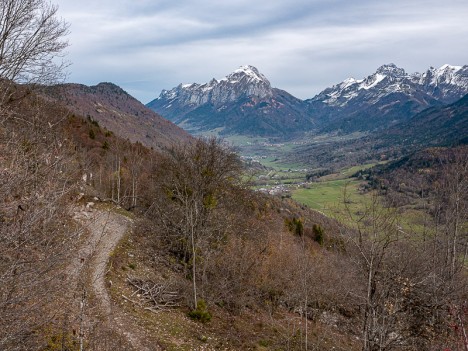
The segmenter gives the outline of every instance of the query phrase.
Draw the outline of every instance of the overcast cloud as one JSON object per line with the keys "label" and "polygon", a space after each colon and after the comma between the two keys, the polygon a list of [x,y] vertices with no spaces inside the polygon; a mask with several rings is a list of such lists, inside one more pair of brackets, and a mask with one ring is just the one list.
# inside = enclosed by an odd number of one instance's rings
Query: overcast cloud
{"label": "overcast cloud", "polygon": [[468,0],[388,0],[384,1],[366,0],[255,0],[216,1],[212,0],[98,0],[51,0],[59,5],[59,13],[71,26],[69,40],[68,58],[71,62],[69,81],[89,85],[105,81],[116,83],[145,104],[156,97],[162,89],[169,89],[181,83],[204,83],[213,78],[221,78],[245,63],[254,65],[268,78],[274,87],[284,89],[299,98],[310,98],[322,90],[349,77],[362,78],[374,72],[380,65],[392,62],[410,72],[423,71],[431,66],[438,67],[446,63],[457,65],[468,64]]}

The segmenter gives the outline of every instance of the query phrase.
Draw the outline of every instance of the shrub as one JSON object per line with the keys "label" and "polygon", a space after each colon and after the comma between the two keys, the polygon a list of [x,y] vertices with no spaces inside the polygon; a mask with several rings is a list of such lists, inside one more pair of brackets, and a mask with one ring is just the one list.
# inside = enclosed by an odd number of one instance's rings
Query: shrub
{"label": "shrub", "polygon": [[299,236],[302,236],[304,233],[304,228],[302,219],[293,217],[292,219],[285,218],[285,224],[289,231]]}
{"label": "shrub", "polygon": [[323,228],[319,225],[315,224],[313,226],[314,240],[322,246],[324,242],[324,232]]}
{"label": "shrub", "polygon": [[197,320],[203,323],[209,322],[210,321],[212,317],[207,308],[206,302],[203,300],[199,300],[197,303],[197,307],[196,309],[189,312],[188,316],[193,319]]}

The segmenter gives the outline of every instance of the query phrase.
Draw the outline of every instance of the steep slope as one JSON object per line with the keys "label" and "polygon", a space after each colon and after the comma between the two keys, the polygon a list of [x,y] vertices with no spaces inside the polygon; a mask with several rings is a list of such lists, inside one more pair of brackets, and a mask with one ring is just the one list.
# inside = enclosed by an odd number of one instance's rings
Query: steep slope
{"label": "steep slope", "polygon": [[284,91],[273,88],[267,78],[252,66],[243,66],[224,78],[218,80],[214,79],[204,84],[182,84],[170,90],[163,90],[158,98],[150,102],[147,106],[177,124],[191,131],[208,131],[216,129],[223,134],[238,134],[272,136],[283,136],[314,127],[312,121],[305,115],[305,105],[302,100],[296,98]]}
{"label": "steep slope", "polygon": [[111,83],[102,83],[89,87],[84,85],[74,84],[59,85],[44,89],[45,95],[65,105],[75,113],[89,118],[96,121],[101,125],[122,137],[127,138],[133,142],[137,141],[149,147],[164,149],[176,142],[188,140],[190,136],[184,131],[146,107],[119,87]]}
{"label": "steep slope", "polygon": [[[112,178],[118,173],[121,179],[119,192],[126,193],[131,184],[128,180],[130,164],[139,162],[139,168],[133,167],[135,189],[145,189],[143,182],[149,172],[144,170],[157,157],[157,153],[111,134],[80,115],[72,116],[64,105],[36,93],[35,88],[8,83],[11,98],[7,103],[1,104],[0,151],[0,272],[1,279],[0,290],[0,350],[29,350],[78,349],[79,345],[89,350],[128,350],[129,332],[135,330],[132,326],[124,328],[115,325],[122,320],[110,317],[98,296],[91,288],[103,282],[102,277],[107,270],[105,264],[111,247],[99,248],[104,241],[115,244],[126,228],[122,216],[110,213],[109,222],[104,225],[104,219],[97,220],[93,233],[88,234],[83,222],[77,221],[76,213],[88,219],[89,211],[81,211],[100,199],[109,199],[114,191]],[[122,210],[110,201],[102,204],[104,209]],[[111,167],[115,159],[122,165],[120,173]],[[122,197],[119,206],[126,207],[126,199]],[[92,260],[94,249],[101,253]],[[91,174],[102,176],[92,179]]]}
{"label": "steep slope", "polygon": [[375,136],[374,139],[387,144],[398,142],[403,145],[407,146],[412,145],[427,147],[428,146],[448,146],[468,143],[468,95],[464,95],[466,96],[452,104],[441,107],[436,107],[427,109],[416,115],[406,122],[390,128]]}
{"label": "steep slope", "polygon": [[468,66],[455,66],[445,65],[438,69],[431,68],[422,74],[417,73],[409,74],[392,63],[379,67],[375,73],[361,80],[350,78],[330,88],[326,89],[313,98],[306,101],[309,105],[309,113],[319,120],[323,131],[330,131],[340,129],[345,132],[366,131],[385,128],[405,120],[427,108],[454,102],[468,92]]}

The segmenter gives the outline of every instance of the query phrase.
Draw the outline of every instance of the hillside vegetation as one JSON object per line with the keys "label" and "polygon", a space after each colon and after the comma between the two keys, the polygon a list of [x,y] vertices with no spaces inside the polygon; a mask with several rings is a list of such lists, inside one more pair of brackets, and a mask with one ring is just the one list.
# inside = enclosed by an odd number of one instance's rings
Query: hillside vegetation
{"label": "hillside vegetation", "polygon": [[[1,208],[1,320],[0,344],[2,349],[78,350],[82,344],[89,350],[129,349],[135,346],[117,334],[110,322],[95,323],[103,317],[87,282],[70,273],[70,265],[79,258],[73,255],[88,237],[85,230],[72,214],[91,201],[134,217],[135,227],[112,255],[109,277],[113,308],[123,313],[144,331],[139,338],[156,349],[220,349],[423,350],[460,347],[465,340],[462,332],[466,322],[466,178],[466,149],[455,150],[448,161],[441,161],[445,170],[434,173],[427,199],[427,230],[424,235],[403,231],[397,225],[398,210],[377,204],[379,197],[372,197],[360,214],[340,223],[288,200],[267,196],[251,191],[243,181],[243,168],[236,155],[225,149],[218,139],[199,140],[173,147],[163,154],[119,138],[91,118],[76,115],[65,107],[36,95],[28,87],[9,85],[13,96],[2,108],[0,173]],[[417,167],[416,174],[426,174],[425,169]]]}
{"label": "hillside vegetation", "polygon": [[76,114],[87,117],[97,122],[102,126],[112,131],[118,135],[124,136],[133,142],[138,142],[150,148],[162,150],[170,147],[174,141],[190,140],[190,136],[185,131],[166,120],[142,104],[119,87],[111,83],[102,83],[89,87],[84,85],[74,84],[65,84],[43,87],[42,92],[47,98],[65,105]]}

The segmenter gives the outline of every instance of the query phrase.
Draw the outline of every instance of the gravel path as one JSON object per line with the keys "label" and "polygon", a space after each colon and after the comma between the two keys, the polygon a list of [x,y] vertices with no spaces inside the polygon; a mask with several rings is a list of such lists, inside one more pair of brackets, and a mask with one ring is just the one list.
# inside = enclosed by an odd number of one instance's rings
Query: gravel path
{"label": "gravel path", "polygon": [[75,214],[75,219],[80,221],[91,233],[80,251],[80,263],[89,262],[88,269],[84,270],[91,280],[91,287],[98,301],[101,312],[106,318],[111,326],[119,335],[123,335],[134,350],[143,351],[157,350],[159,348],[149,347],[142,344],[141,338],[135,335],[145,335],[144,331],[138,330],[138,326],[131,322],[128,317],[113,304],[107,290],[105,277],[110,255],[127,231],[131,229],[132,221],[124,216],[111,211],[93,210],[88,208]]}

